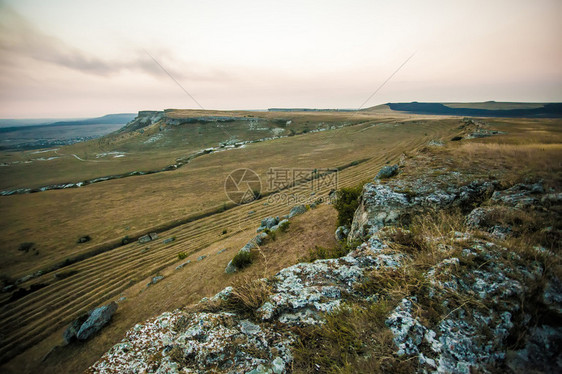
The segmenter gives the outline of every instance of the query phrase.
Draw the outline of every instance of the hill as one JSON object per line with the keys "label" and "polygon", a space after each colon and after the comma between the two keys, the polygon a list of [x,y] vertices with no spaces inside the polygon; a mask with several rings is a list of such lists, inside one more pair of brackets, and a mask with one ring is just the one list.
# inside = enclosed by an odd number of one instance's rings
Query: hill
{"label": "hill", "polygon": [[[560,189],[560,122],[554,119],[501,119],[477,120],[405,114],[390,111],[341,113],[335,112],[268,112],[167,110],[141,113],[120,131],[94,140],[50,150],[3,153],[3,189],[69,184],[88,179],[100,179],[95,183],[65,188],[0,196],[0,248],[4,258],[1,268],[3,287],[0,299],[1,371],[6,372],[81,372],[94,363],[137,323],[212,296],[229,285],[253,284],[252,279],[275,277],[280,270],[318,258],[340,256],[346,252],[335,240],[337,213],[330,201],[335,186],[320,183],[320,176],[337,176],[337,188],[364,186],[384,165],[402,162],[398,181],[410,174],[409,182],[390,191],[424,206],[458,192],[473,179],[493,181],[500,192],[526,180],[542,180],[544,190],[557,194]],[[232,274],[225,274],[226,265],[256,236],[256,230],[264,218],[289,215],[296,205],[303,214],[291,218],[288,232],[278,231],[262,244],[251,265]],[[87,341],[62,346],[62,334],[72,321],[113,300],[119,306],[109,325]],[[261,198],[240,206],[228,200],[225,187],[228,174],[241,167],[253,170],[262,182]],[[272,169],[309,172],[310,178],[301,178],[279,191],[270,186]],[[543,230],[549,219],[531,228],[540,240],[557,235],[558,226]],[[306,345],[298,362],[325,365],[307,355],[318,348]],[[324,348],[335,347],[315,330],[306,344],[321,341]],[[439,191],[429,198],[422,189],[432,187],[434,180],[440,183]],[[263,357],[261,347],[248,347],[247,353]],[[244,329],[257,324],[250,316],[258,306],[246,309],[253,325],[242,323]],[[553,205],[539,196],[541,212]],[[150,359],[160,363],[170,348]],[[403,208],[417,216],[417,203]],[[132,174],[126,177],[104,179],[109,175]],[[232,312],[218,307],[205,312]],[[391,208],[384,217],[398,218]],[[345,286],[340,294],[356,295]],[[384,355],[395,357],[390,344]],[[360,310],[352,316],[374,316]],[[333,320],[351,321],[336,313]],[[422,273],[412,273],[412,279],[421,279]],[[352,341],[362,341],[360,337],[345,336]],[[478,207],[467,201],[466,209]],[[357,261],[372,261],[361,255]],[[405,246],[407,242],[399,241],[394,246]],[[352,331],[363,331],[360,323]],[[407,228],[407,214],[401,222]],[[272,289],[281,299],[280,289]],[[342,265],[346,260],[331,261]],[[353,228],[353,235],[363,230]],[[383,337],[391,332],[382,329]]]}
{"label": "hill", "polygon": [[[425,103],[421,102],[401,103],[390,103],[384,104],[392,110],[407,113],[429,115],[468,116],[477,117],[500,117],[509,118],[513,117],[522,118],[558,118],[562,117],[562,103],[514,103],[489,101],[481,103]],[[366,111],[370,111],[381,108],[380,106],[366,109]]]}

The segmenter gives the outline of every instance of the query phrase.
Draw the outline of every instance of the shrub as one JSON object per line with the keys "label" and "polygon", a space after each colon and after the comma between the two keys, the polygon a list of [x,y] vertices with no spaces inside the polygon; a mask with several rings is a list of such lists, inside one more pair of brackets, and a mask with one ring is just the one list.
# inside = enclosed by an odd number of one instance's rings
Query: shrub
{"label": "shrub", "polygon": [[124,245],[128,244],[130,240],[129,237],[130,236],[125,236],[123,239],[122,237],[121,244]]}
{"label": "shrub", "polygon": [[266,241],[268,240],[275,241],[277,237],[276,232],[272,231],[268,228],[266,228],[263,232],[267,234],[268,235],[266,239]]}
{"label": "shrub", "polygon": [[241,251],[237,255],[236,254],[232,260],[232,265],[236,267],[238,269],[242,269],[252,264],[255,258],[255,252],[249,251]]}
{"label": "shrub", "polygon": [[279,225],[279,229],[283,232],[287,232],[290,226],[290,222],[289,221],[285,221]]}
{"label": "shrub", "polygon": [[337,191],[336,196],[336,200],[334,204],[335,209],[338,211],[338,226],[349,226],[351,223],[356,209],[357,209],[359,202],[359,197],[361,194],[362,189],[362,185],[354,187],[344,188]]}
{"label": "shrub", "polygon": [[91,237],[88,235],[84,235],[78,238],[77,243],[82,244],[80,243],[85,243],[91,240]]}
{"label": "shrub", "polygon": [[178,256],[177,254],[179,260],[182,260],[188,257],[188,254],[185,252],[180,252],[179,254],[178,252]]}
{"label": "shrub", "polygon": [[35,246],[35,243],[31,242],[24,242],[20,244],[18,250],[26,253],[30,250]]}
{"label": "shrub", "polygon": [[228,230],[227,229],[223,229],[222,234],[223,235],[227,234]]}

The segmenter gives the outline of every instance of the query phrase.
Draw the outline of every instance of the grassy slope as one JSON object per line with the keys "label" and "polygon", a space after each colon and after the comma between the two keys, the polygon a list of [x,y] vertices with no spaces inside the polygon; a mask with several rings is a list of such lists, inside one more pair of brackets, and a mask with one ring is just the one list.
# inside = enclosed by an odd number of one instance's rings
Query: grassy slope
{"label": "grassy slope", "polygon": [[446,106],[452,108],[466,108],[475,109],[498,110],[523,109],[531,109],[543,107],[544,103],[532,103],[510,102],[501,102],[489,101],[487,102],[461,103],[442,103]]}
{"label": "grassy slope", "polygon": [[[224,244],[216,243],[223,228],[228,228],[233,245],[226,244],[228,255],[213,257],[213,266],[220,273],[235,251],[249,238],[260,217],[273,213],[280,214],[287,211],[288,207],[263,206],[261,201],[252,205],[231,211],[171,230],[160,237],[177,236],[177,241],[167,246],[157,243],[151,244],[149,252],[143,253],[145,247],[135,243],[86,261],[75,266],[80,272],[77,276],[59,282],[15,303],[14,309],[22,317],[36,322],[25,328],[34,335],[33,331],[43,331],[55,315],[63,321],[82,309],[100,304],[109,295],[116,295],[122,292],[137,292],[147,283],[146,276],[175,265],[175,255],[180,251],[198,251],[192,258],[207,252],[211,253]],[[215,165],[223,163],[222,167],[249,163],[263,173],[271,162],[277,160],[282,165],[315,165],[323,162],[330,167],[332,162],[357,159],[362,155],[370,155],[373,160],[341,172],[341,185],[352,185],[373,176],[386,161],[395,159],[402,151],[408,151],[432,138],[444,136],[448,138],[455,131],[458,121],[443,120],[438,122],[378,126],[364,125],[334,132],[335,137],[324,138],[330,133],[321,133],[253,145],[242,152],[250,151],[246,156],[235,160],[227,153],[213,155],[199,160],[189,167],[197,165],[190,177],[207,172],[215,176],[220,168]],[[516,135],[520,142],[531,138],[536,143],[544,142],[559,127],[555,121],[515,120],[496,124],[509,129],[511,135]],[[116,316],[116,322],[123,318],[127,325],[174,306],[174,298],[159,299],[145,291],[148,298],[138,299],[132,311],[123,309],[122,317]],[[96,352],[105,350],[118,339],[119,334],[127,328],[117,323],[114,328],[118,332],[113,334],[111,329],[99,335],[95,341],[77,349],[75,363],[61,364],[60,368],[69,368],[81,361],[81,357],[94,357],[83,352]],[[13,361],[9,367],[15,368],[27,361],[31,364],[57,342],[61,330],[55,327],[47,330],[38,340],[46,339],[26,354]],[[164,207],[174,207],[179,202],[167,203],[174,194],[161,197],[155,196],[154,206],[142,200],[138,212],[142,220],[142,214],[150,215],[154,212],[162,212]],[[134,190],[150,202],[151,191],[163,191],[170,187],[170,180],[165,180],[174,173],[159,174],[163,180],[149,178],[142,184],[156,189]],[[213,293],[224,285],[218,276],[218,283],[206,289],[202,282],[186,290],[190,300],[181,298],[181,302],[189,302]],[[172,277],[156,287],[167,287],[166,293],[177,288],[183,294],[182,289],[194,282],[177,282]],[[295,248],[295,243],[312,245],[315,241],[298,240],[291,244],[283,245],[285,251],[296,254],[304,248]],[[297,256],[279,256],[276,268],[292,264]],[[128,189],[115,190],[112,182],[107,182],[107,186],[113,186],[106,192],[108,197],[118,198],[120,193],[126,194]],[[199,270],[204,261],[185,269],[197,279],[197,274],[207,274]],[[114,215],[124,210],[119,208],[127,198],[106,205],[114,207]],[[45,310],[45,306],[53,312],[45,315],[33,316],[34,311]],[[196,207],[200,199],[193,197],[184,201]],[[39,196],[54,193],[66,194],[70,190],[23,196]],[[324,238],[331,237],[334,228],[329,225]],[[101,226],[108,223],[100,220],[87,227]],[[477,141],[484,143],[504,138],[490,138]],[[559,148],[547,156],[560,156]],[[256,211],[256,216],[248,216],[247,211],[251,209]],[[187,191],[186,186],[180,186],[177,191]],[[69,195],[65,195],[58,203],[64,203]],[[204,197],[212,199],[213,194],[207,192]],[[62,356],[56,355],[54,361],[61,359],[66,353]],[[532,138],[528,135],[533,133],[539,137]],[[142,222],[150,222],[155,219],[152,215],[149,220]],[[81,203],[89,198],[75,200]],[[56,307],[56,300],[63,304]],[[78,292],[66,297],[69,292]],[[128,188],[139,188],[131,184]],[[57,209],[56,203],[50,208]],[[64,246],[58,249],[64,251]]]}
{"label": "grassy slope", "polygon": [[[374,126],[368,124],[331,131],[292,137],[250,145],[246,148],[213,154],[196,159],[190,164],[175,171],[103,182],[78,189],[61,190],[32,194],[3,197],[0,213],[0,248],[5,260],[0,267],[0,271],[10,276],[21,275],[43,268],[46,264],[57,262],[107,241],[144,232],[155,226],[221,206],[227,201],[223,189],[224,180],[229,172],[242,166],[253,169],[261,176],[263,184],[267,183],[267,170],[271,167],[329,168],[344,165],[355,160],[393,153],[391,145],[397,143],[422,144],[439,135],[442,130],[441,126],[454,128],[457,121],[441,120],[440,126],[406,123],[398,125],[387,124]],[[20,242],[36,242],[39,255],[31,257],[17,250]],[[89,235],[94,239],[86,244],[76,244],[77,238],[82,235]]]}

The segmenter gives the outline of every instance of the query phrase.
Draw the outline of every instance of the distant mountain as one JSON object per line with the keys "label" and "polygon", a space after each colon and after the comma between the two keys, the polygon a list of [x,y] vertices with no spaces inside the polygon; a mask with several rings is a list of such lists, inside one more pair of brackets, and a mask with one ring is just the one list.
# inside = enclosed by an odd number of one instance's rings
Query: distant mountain
{"label": "distant mountain", "polygon": [[133,119],[138,115],[135,113],[121,113],[119,114],[110,114],[99,117],[81,120],[76,120],[62,121],[50,123],[45,126],[69,126],[99,124],[125,124]]}
{"label": "distant mountain", "polygon": [[415,114],[438,115],[468,116],[481,117],[509,117],[542,118],[558,118],[562,117],[562,103],[510,103],[489,101],[482,103],[425,103],[421,102],[401,103],[389,103],[385,104],[392,110]]}
{"label": "distant mountain", "polygon": [[[60,126],[73,126],[96,125],[117,125],[121,124],[124,125],[136,117],[136,113],[120,113],[118,114],[110,114],[99,117],[86,119],[73,119],[54,122],[46,122],[34,124],[4,127],[0,127],[0,133],[4,132],[19,131],[32,131],[40,128]],[[5,124],[14,123],[19,120],[0,120],[0,122]],[[20,120],[23,121],[29,121],[27,120]],[[23,123],[27,122],[20,122]]]}

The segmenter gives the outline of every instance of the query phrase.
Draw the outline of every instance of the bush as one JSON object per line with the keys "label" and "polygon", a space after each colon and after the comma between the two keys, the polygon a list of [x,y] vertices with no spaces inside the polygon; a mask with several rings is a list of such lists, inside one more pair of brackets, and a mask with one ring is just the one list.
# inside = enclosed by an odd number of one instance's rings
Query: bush
{"label": "bush", "polygon": [[18,250],[26,253],[30,250],[35,246],[35,243],[31,242],[24,242],[20,244]]}
{"label": "bush", "polygon": [[279,229],[283,232],[287,232],[290,226],[290,221],[286,221],[284,222],[279,225]]}
{"label": "bush", "polygon": [[222,234],[223,235],[227,234],[228,230],[227,229],[223,229]]}
{"label": "bush", "polygon": [[242,269],[252,264],[255,258],[255,252],[249,251],[241,251],[237,255],[236,254],[232,260],[232,265],[236,267],[238,269]]}
{"label": "bush", "polygon": [[268,235],[266,239],[265,238],[264,243],[268,241],[267,240],[275,241],[277,238],[276,232],[272,231],[268,228],[266,228],[263,232],[267,234]]}
{"label": "bush", "polygon": [[180,252],[179,254],[178,252],[178,256],[177,254],[179,260],[182,260],[188,257],[188,254],[185,252]]}
{"label": "bush", "polygon": [[336,200],[334,204],[335,209],[338,211],[338,226],[350,226],[356,209],[357,209],[359,202],[359,197],[362,191],[362,185],[354,187],[342,188],[336,192]]}

